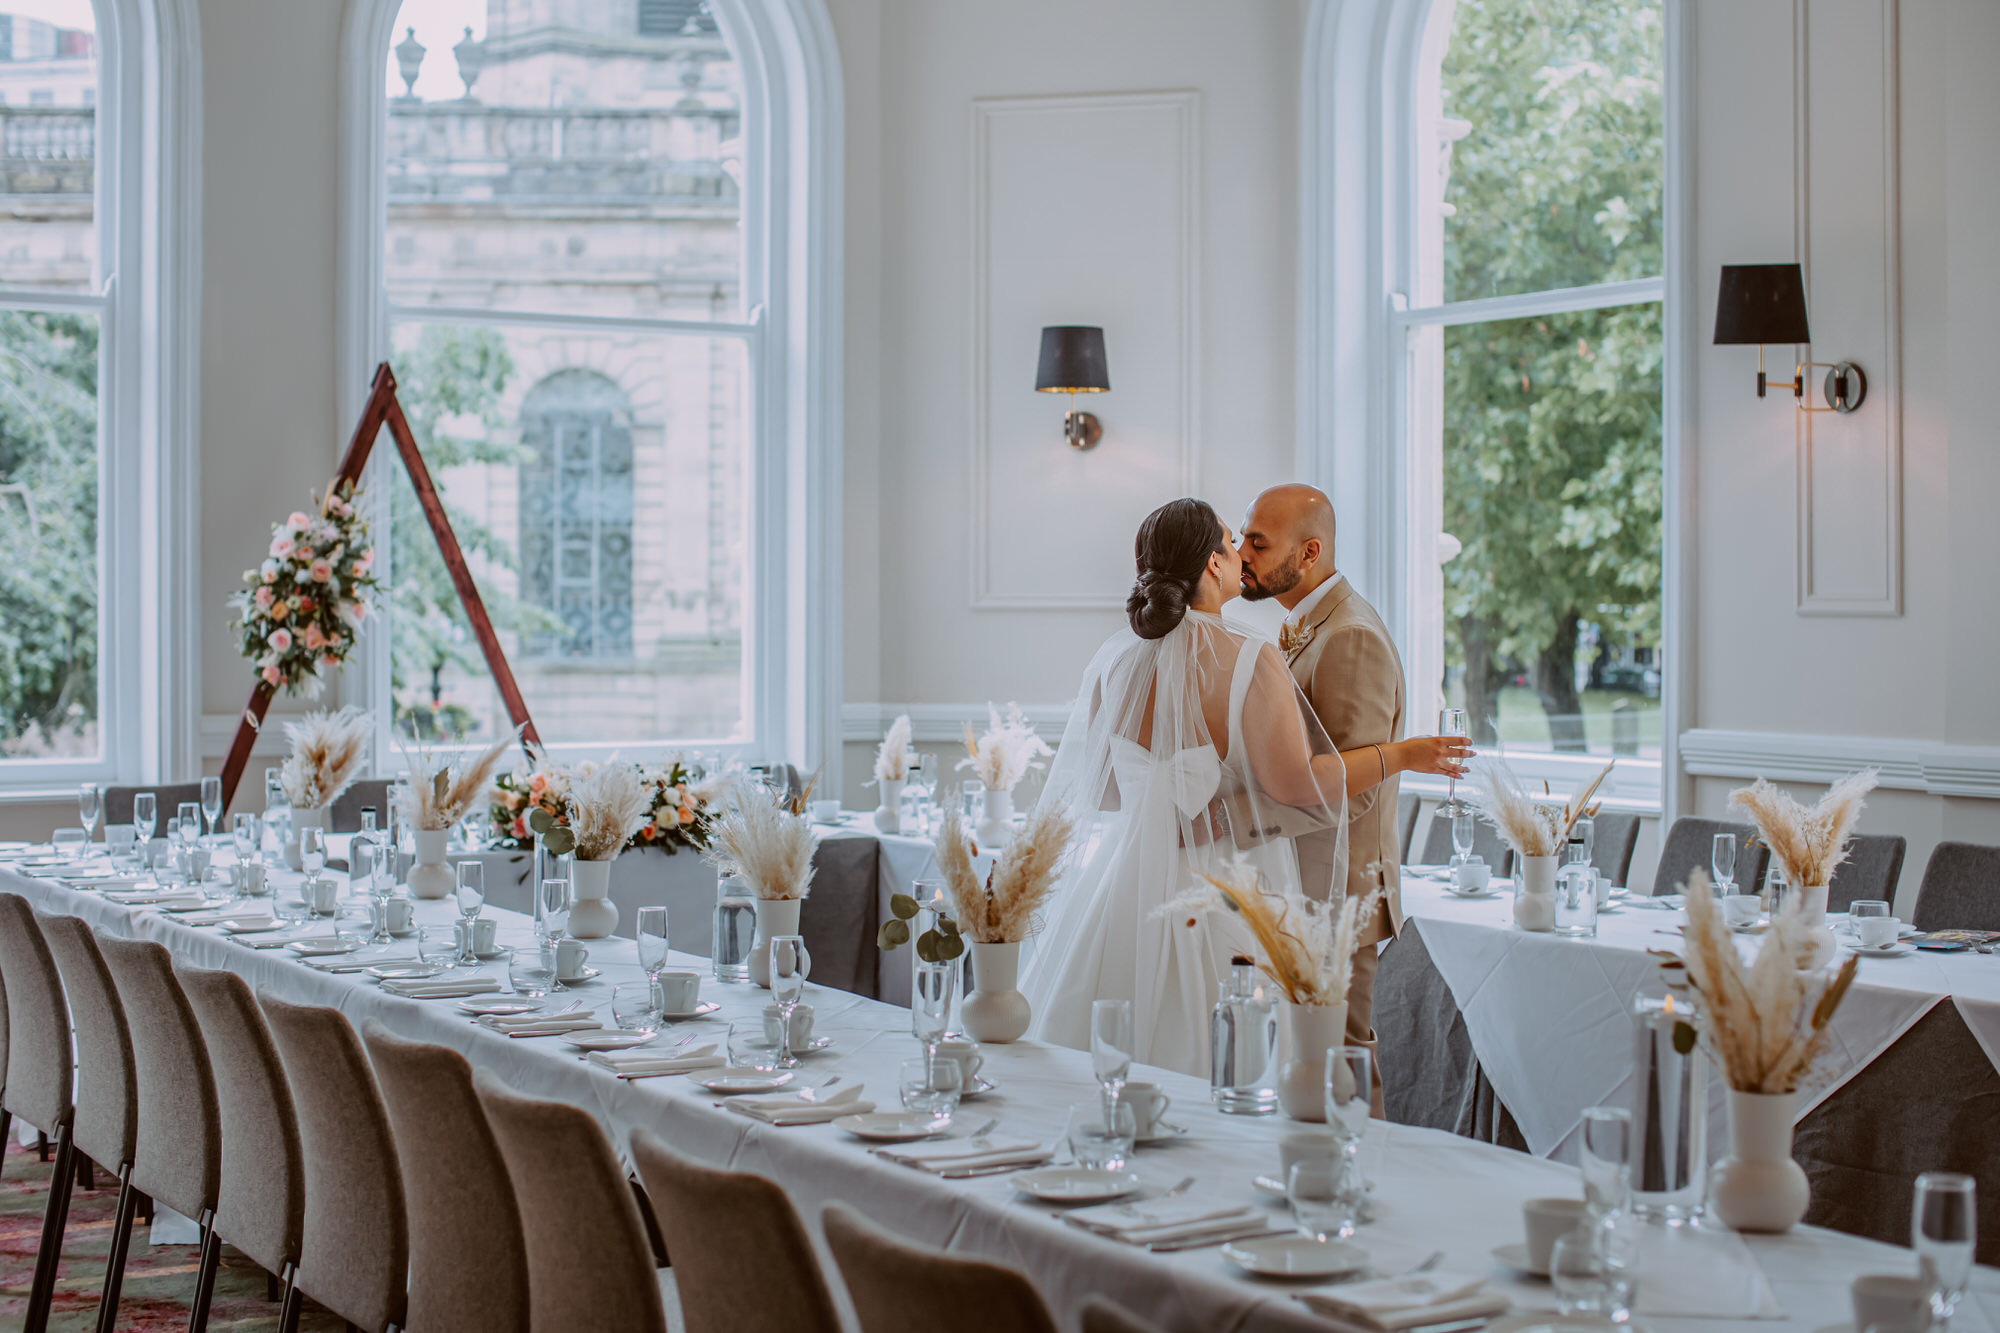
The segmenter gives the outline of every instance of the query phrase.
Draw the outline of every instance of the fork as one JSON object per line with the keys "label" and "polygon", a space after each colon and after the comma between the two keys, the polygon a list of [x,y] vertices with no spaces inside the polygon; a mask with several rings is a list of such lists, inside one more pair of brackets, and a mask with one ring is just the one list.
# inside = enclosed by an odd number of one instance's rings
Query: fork
{"label": "fork", "polygon": [[[1196,1177],[1191,1175],[1184,1178],[1172,1187],[1153,1197],[1159,1199],[1164,1199],[1177,1197],[1187,1192],[1196,1182]],[[1136,1217],[1139,1213],[1137,1201],[1120,1204],[1117,1210],[1122,1214]]]}

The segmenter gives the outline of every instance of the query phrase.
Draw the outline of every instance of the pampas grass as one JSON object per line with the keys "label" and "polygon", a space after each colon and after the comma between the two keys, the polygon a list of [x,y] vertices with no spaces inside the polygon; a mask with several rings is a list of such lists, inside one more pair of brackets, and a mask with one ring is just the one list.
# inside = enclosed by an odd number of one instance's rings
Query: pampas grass
{"label": "pampas grass", "polygon": [[1608,763],[1560,809],[1531,795],[1503,759],[1489,755],[1474,760],[1473,791],[1475,808],[1498,830],[1515,852],[1523,857],[1556,855],[1561,851],[1576,820],[1595,809],[1590,800],[1615,765],[1615,760]]}
{"label": "pampas grass", "polygon": [[1836,867],[1846,858],[1846,843],[1865,804],[1863,797],[1877,785],[1878,769],[1868,768],[1840,780],[1810,810],[1797,802],[1790,794],[1761,778],[1750,786],[1732,791],[1729,804],[1746,809],[1791,886],[1828,886]]}
{"label": "pampas grass", "polygon": [[911,722],[907,714],[898,716],[891,725],[880,747],[875,761],[874,771],[876,782],[903,781],[908,776],[912,734]]}
{"label": "pampas grass", "polygon": [[1014,943],[1024,940],[1038,928],[1037,913],[1053,893],[1057,871],[1074,832],[1075,820],[1060,803],[1050,802],[1037,808],[999,857],[983,885],[973,867],[973,842],[963,831],[958,801],[946,802],[943,826],[935,845],[953,920],[967,939],[976,943]]}
{"label": "pampas grass", "polygon": [[1028,772],[1042,766],[1040,760],[1054,753],[1037,735],[1018,704],[1009,703],[1004,720],[999,709],[989,702],[989,729],[977,736],[969,722],[965,729],[968,757],[958,762],[957,768],[973,770],[988,791],[1010,792]]}
{"label": "pampas grass", "polygon": [[366,755],[372,718],[357,708],[347,707],[333,713],[318,709],[284,725],[291,750],[281,769],[281,780],[288,800],[295,809],[316,809],[329,806],[354,779]]}
{"label": "pampas grass", "polygon": [[572,781],[566,802],[569,825],[575,839],[575,858],[586,861],[607,861],[613,859],[650,816],[651,798],[636,766],[613,761],[598,766],[586,773],[580,771]]}
{"label": "pampas grass", "polygon": [[702,855],[724,874],[741,877],[760,900],[797,900],[807,895],[814,874],[813,857],[814,841],[809,824],[803,817],[786,811],[779,797],[758,781],[741,781],[713,826],[711,847]]}
{"label": "pampas grass", "polygon": [[503,754],[513,744],[519,733],[518,728],[497,740],[471,762],[453,768],[445,766],[439,758],[420,745],[413,748],[401,745],[410,777],[403,790],[402,812],[413,828],[425,830],[447,830],[484,798]]}
{"label": "pampas grass", "polygon": [[1335,906],[1309,899],[1299,892],[1277,893],[1264,889],[1257,867],[1239,854],[1223,865],[1218,873],[1199,872],[1204,882],[1156,909],[1161,913],[1189,913],[1186,924],[1193,927],[1198,913],[1226,910],[1239,915],[1254,940],[1259,966],[1295,1005],[1330,1005],[1344,1001],[1351,981],[1354,953],[1383,896],[1380,885],[1363,896],[1346,896]]}
{"label": "pampas grass", "polygon": [[1856,975],[1857,959],[1850,955],[1836,972],[1811,968],[1821,946],[1796,894],[1790,895],[1760,939],[1755,958],[1746,968],[1703,871],[1696,869],[1686,887],[1685,902],[1689,923],[1684,933],[1684,963],[1690,984],[1703,999],[1696,1022],[1735,1091],[1769,1094],[1793,1092],[1829,1043],[1829,1022]]}

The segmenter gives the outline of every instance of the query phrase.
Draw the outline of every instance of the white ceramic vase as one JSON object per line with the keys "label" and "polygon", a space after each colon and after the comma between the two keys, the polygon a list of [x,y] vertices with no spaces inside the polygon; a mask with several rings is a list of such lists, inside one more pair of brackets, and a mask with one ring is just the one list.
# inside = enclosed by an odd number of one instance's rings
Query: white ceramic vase
{"label": "white ceramic vase", "polygon": [[300,853],[300,838],[305,828],[317,828],[324,830],[327,826],[330,807],[322,806],[310,809],[295,807],[291,810],[291,817],[284,847],[284,855],[287,866],[294,871],[303,871]]}
{"label": "white ceramic vase", "polygon": [[1324,1123],[1325,1075],[1328,1051],[1345,1045],[1347,1006],[1344,1000],[1330,1005],[1302,1005],[1281,1001],[1279,1063],[1276,1084],[1280,1108],[1291,1119],[1311,1123]]}
{"label": "white ceramic vase", "polygon": [[798,934],[803,899],[759,899],[754,900],[757,930],[748,962],[751,981],[758,986],[768,989],[770,983],[768,943],[773,937]]}
{"label": "white ceramic vase", "polygon": [[1014,810],[1012,790],[997,791],[989,788],[985,790],[983,801],[983,815],[974,832],[975,842],[984,850],[1000,850],[1010,841],[1014,832],[1013,824]]}
{"label": "white ceramic vase", "polygon": [[1555,880],[1558,859],[1554,855],[1540,856],[1517,856],[1515,860],[1515,881],[1514,920],[1519,928],[1530,931],[1545,932],[1553,929],[1555,912]]}
{"label": "white ceramic vase", "polygon": [[609,897],[610,875],[615,858],[599,861],[572,859],[570,863],[571,893],[568,934],[576,939],[598,939],[610,936],[619,924],[619,908]]}
{"label": "white ceramic vase", "polygon": [[1808,1178],[1792,1156],[1795,1101],[1794,1093],[1762,1094],[1732,1090],[1728,1092],[1729,1155],[1717,1163],[1710,1177],[1709,1207],[1725,1226],[1739,1231],[1763,1233],[1785,1232],[1802,1220],[1811,1201]]}
{"label": "white ceramic vase", "polygon": [[874,812],[873,819],[878,831],[887,834],[900,833],[900,797],[905,785],[905,779],[880,779],[879,784],[881,803]]}
{"label": "white ceramic vase", "polygon": [[1012,1043],[1026,1033],[1032,1016],[1028,1000],[1017,988],[1021,943],[1017,942],[968,942],[973,966],[973,989],[964,997],[959,1011],[965,1033],[982,1043]]}
{"label": "white ceramic vase", "polygon": [[446,857],[450,829],[415,829],[413,833],[415,856],[407,881],[411,895],[416,899],[436,900],[448,897],[455,890],[455,877]]}
{"label": "white ceramic vase", "polygon": [[1830,964],[1834,959],[1838,946],[1838,941],[1826,919],[1829,902],[1829,889],[1827,885],[1805,886],[1799,890],[1801,918],[1810,929],[1812,946],[1802,961],[1807,968],[1816,969]]}

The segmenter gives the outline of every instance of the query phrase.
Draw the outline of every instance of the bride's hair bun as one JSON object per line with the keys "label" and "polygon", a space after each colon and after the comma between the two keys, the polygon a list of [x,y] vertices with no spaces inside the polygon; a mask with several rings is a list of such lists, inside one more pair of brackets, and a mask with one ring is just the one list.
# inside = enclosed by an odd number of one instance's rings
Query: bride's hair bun
{"label": "bride's hair bun", "polygon": [[1225,547],[1227,530],[1209,505],[1197,499],[1178,499],[1156,509],[1142,522],[1135,543],[1137,578],[1126,605],[1132,632],[1144,639],[1161,639],[1182,622],[1211,556]]}

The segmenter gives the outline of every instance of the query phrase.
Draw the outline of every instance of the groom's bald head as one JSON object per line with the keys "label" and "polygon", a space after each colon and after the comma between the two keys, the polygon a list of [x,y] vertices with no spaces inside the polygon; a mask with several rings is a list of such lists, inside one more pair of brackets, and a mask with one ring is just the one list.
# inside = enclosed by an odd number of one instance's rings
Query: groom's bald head
{"label": "groom's bald head", "polygon": [[1288,608],[1334,573],[1335,514],[1329,498],[1316,487],[1295,483],[1269,488],[1255,498],[1246,516],[1242,530],[1243,595],[1252,601],[1276,596]]}

